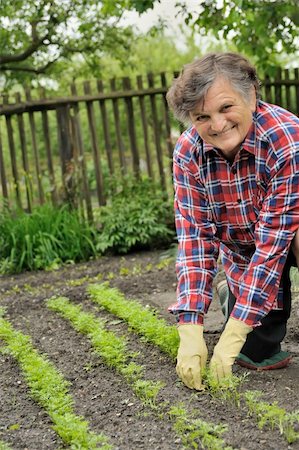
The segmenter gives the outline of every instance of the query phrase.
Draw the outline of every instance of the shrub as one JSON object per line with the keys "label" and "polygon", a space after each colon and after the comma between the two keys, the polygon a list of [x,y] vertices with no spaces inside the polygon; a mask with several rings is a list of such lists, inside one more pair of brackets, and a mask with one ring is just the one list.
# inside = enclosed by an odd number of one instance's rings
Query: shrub
{"label": "shrub", "polygon": [[143,248],[153,248],[166,245],[170,243],[174,237],[173,214],[173,210],[171,202],[167,199],[161,188],[148,178],[138,180],[131,178],[126,178],[121,186],[114,186],[111,188],[114,193],[107,205],[99,210],[99,221],[100,233],[97,248],[101,253],[111,250],[116,253],[122,254],[132,250]]}

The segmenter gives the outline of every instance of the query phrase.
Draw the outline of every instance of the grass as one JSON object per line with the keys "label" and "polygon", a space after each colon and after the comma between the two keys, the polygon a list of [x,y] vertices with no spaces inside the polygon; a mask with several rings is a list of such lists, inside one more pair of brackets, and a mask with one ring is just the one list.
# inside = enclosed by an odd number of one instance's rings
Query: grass
{"label": "grass", "polygon": [[88,292],[93,302],[103,307],[108,311],[127,322],[132,329],[141,335],[148,341],[158,346],[161,350],[175,359],[179,343],[179,337],[176,327],[167,324],[165,320],[157,318],[153,310],[144,308],[141,304],[136,301],[126,299],[124,295],[117,289],[110,288],[108,283],[102,283],[88,286]]}
{"label": "grass", "polygon": [[73,408],[73,400],[68,391],[69,384],[50,362],[33,347],[29,337],[14,329],[9,322],[0,316],[0,338],[5,342],[7,350],[17,361],[29,388],[31,396],[44,408],[53,422],[53,428],[65,443],[73,449],[81,449],[87,450],[100,449],[107,450],[111,449],[107,439],[103,434],[96,434],[89,430],[88,422],[81,417],[75,414]]}
{"label": "grass", "polygon": [[2,441],[0,441],[0,450],[12,450],[12,449],[6,442]]}

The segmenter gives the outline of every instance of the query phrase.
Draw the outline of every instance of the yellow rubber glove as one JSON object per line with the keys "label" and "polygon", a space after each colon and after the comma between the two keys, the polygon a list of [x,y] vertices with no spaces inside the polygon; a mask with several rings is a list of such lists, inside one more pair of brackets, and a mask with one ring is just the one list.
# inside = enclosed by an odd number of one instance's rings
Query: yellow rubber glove
{"label": "yellow rubber glove", "polygon": [[213,376],[219,381],[223,378],[232,375],[232,367],[236,358],[240,352],[246,340],[247,335],[252,331],[252,327],[240,321],[230,317],[224,329],[216,346],[215,346],[213,355],[210,364],[210,368]]}
{"label": "yellow rubber glove", "polygon": [[192,389],[201,390],[205,389],[202,383],[201,369],[206,366],[208,352],[203,335],[203,325],[187,324],[183,324],[178,327],[180,342],[177,357],[177,363],[176,370],[178,375],[186,386]]}

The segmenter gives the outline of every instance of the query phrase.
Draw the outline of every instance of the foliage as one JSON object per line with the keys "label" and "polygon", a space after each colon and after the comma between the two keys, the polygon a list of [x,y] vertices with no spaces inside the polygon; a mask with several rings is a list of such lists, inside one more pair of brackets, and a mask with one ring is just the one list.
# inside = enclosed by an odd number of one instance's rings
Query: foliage
{"label": "foliage", "polygon": [[100,235],[97,248],[102,254],[108,250],[121,254],[137,248],[144,247],[164,245],[170,242],[174,236],[173,225],[173,212],[171,203],[166,198],[160,187],[147,178],[137,180],[131,177],[127,177],[123,183],[114,194],[107,205],[99,210]]}
{"label": "foliage", "polygon": [[96,231],[91,227],[80,217],[76,211],[70,211],[66,206],[58,208],[53,207],[49,205],[44,205],[35,209],[32,214],[28,214],[22,211],[18,211],[13,213],[5,211],[0,215],[0,273],[13,273],[20,272],[24,270],[32,270],[52,268],[56,265],[62,262],[75,262],[88,259],[96,254],[94,243],[96,239]]}
{"label": "foliage", "polygon": [[74,448],[89,450],[101,448],[104,450],[112,449],[104,435],[97,435],[89,430],[88,423],[82,417],[76,416],[73,410],[73,400],[68,391],[69,384],[48,360],[34,349],[32,345],[29,337],[13,329],[9,322],[0,317],[0,337],[7,345],[8,350],[17,360],[23,373],[30,390],[31,395],[47,412],[51,418],[54,424],[54,429],[60,436],[64,442]]}
{"label": "foliage", "polygon": [[299,28],[299,13],[297,0],[202,0],[200,4],[199,12],[190,11],[184,2],[180,2],[181,13],[185,20],[186,25],[201,35],[205,35],[208,31],[212,31],[216,37],[222,37],[233,42],[237,50],[244,53],[253,59],[259,68],[269,73],[269,69],[274,70],[279,64],[280,57],[283,53],[294,54],[299,48],[298,36]]}
{"label": "foliage", "polygon": [[131,27],[121,26],[119,22],[124,12],[128,10],[136,10],[141,13],[152,7],[155,0],[119,0],[115,1],[105,0],[100,1],[92,0],[19,0],[12,3],[0,2],[0,69],[20,80],[31,79],[40,74],[48,73],[57,60],[68,60],[75,54],[83,56],[93,55],[98,59],[107,52],[113,52],[115,56],[124,59],[129,49],[133,36]]}

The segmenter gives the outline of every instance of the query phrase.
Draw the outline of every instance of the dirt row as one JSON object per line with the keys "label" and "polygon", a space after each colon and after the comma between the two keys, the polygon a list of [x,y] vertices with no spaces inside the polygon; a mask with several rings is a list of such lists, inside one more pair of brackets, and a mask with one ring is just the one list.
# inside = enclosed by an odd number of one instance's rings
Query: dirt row
{"label": "dirt row", "polygon": [[[65,296],[107,321],[108,329],[128,339],[129,350],[140,352],[137,362],[145,367],[145,378],[164,382],[165,386],[159,394],[158,402],[183,403],[191,410],[195,410],[198,417],[216,424],[227,424],[228,430],[224,436],[226,444],[240,450],[273,449],[299,449],[299,442],[289,446],[277,430],[260,430],[244,405],[240,407],[212,398],[208,392],[197,394],[184,387],[176,377],[175,362],[152,345],[143,342],[138,336],[129,332],[125,323],[115,321],[113,316],[95,307],[86,294],[86,287],[90,279],[101,274],[103,280],[109,279],[110,285],[119,289],[129,298],[139,299],[144,305],[154,306],[159,314],[173,325],[175,320],[167,311],[167,305],[175,299],[176,280],[173,262],[159,270],[160,255],[157,251],[129,256],[125,258],[107,257],[84,264],[64,268],[54,272],[39,272],[10,277],[1,277],[1,305],[7,308],[6,318],[19,330],[31,336],[34,347],[47,356],[70,383],[70,394],[74,397],[76,413],[88,420],[93,431],[107,435],[114,448],[123,450],[154,449],[182,449],[182,441],[173,431],[171,422],[167,416],[159,417],[142,404],[122,377],[113,370],[106,367],[99,357],[94,354],[87,338],[74,331],[69,323],[47,308],[44,301],[53,294]],[[0,438],[16,449],[42,450],[64,448],[60,439],[51,428],[51,422],[42,409],[30,398],[28,390],[16,363],[9,355],[2,351],[0,358]],[[251,372],[243,388],[261,390],[268,402],[276,401],[289,412],[299,408],[299,367],[298,300],[295,296],[293,311],[284,348],[293,354],[293,363],[288,369],[262,373]],[[206,340],[211,353],[222,327],[219,307],[216,297],[211,310],[206,332]],[[83,278],[87,280],[83,283],[69,283]],[[242,368],[236,368],[236,373],[244,373]]]}

